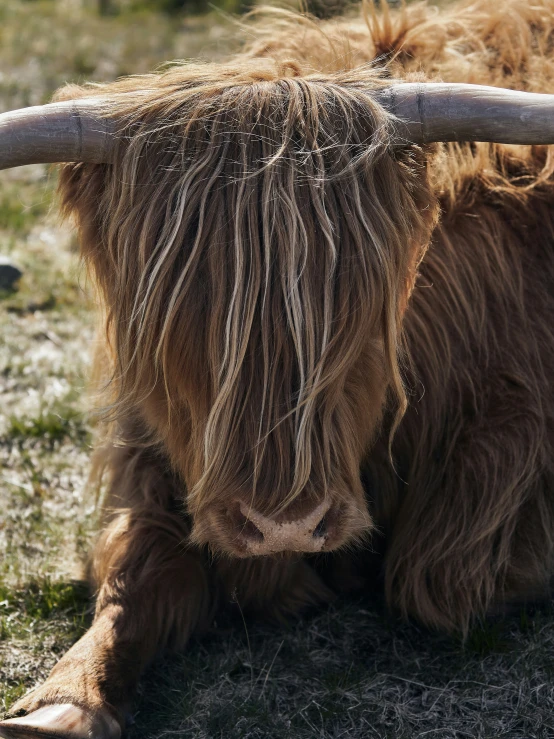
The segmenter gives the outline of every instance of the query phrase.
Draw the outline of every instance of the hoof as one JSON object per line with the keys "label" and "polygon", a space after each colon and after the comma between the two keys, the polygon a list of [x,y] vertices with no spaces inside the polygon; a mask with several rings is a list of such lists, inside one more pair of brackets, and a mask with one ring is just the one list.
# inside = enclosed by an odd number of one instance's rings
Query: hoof
{"label": "hoof", "polygon": [[104,711],[91,713],[71,704],[47,705],[27,715],[20,717],[0,722],[0,738],[5,739],[119,739],[121,735],[121,729],[117,721]]}

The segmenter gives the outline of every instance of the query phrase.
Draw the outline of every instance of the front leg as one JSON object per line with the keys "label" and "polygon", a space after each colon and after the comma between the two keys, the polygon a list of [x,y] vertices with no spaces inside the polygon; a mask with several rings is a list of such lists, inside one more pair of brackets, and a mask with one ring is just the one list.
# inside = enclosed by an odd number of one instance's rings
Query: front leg
{"label": "front leg", "polygon": [[207,571],[199,555],[186,548],[186,531],[179,517],[162,511],[131,510],[118,515],[104,532],[96,550],[93,566],[98,592],[95,619],[90,629],[55,666],[45,683],[25,696],[12,707],[9,720],[0,723],[0,736],[9,739],[31,738],[58,739],[118,739],[123,731],[125,714],[129,709],[140,674],[157,651],[165,647],[181,648],[192,633],[208,621],[215,600],[209,586]]}

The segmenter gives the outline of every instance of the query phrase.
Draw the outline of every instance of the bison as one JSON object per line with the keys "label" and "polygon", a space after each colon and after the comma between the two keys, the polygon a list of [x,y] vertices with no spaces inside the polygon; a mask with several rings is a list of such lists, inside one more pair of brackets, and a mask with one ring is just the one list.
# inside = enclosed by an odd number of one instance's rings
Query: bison
{"label": "bison", "polygon": [[349,588],[382,585],[392,610],[434,628],[466,633],[473,620],[510,603],[547,595],[554,575],[554,156],[554,78],[554,0],[474,1],[441,9],[420,3],[393,10],[364,3],[357,14],[323,22],[278,10],[258,11],[253,20],[254,40],[226,64],[178,63],[160,72],[98,85],[63,88],[53,104],[0,116],[0,166],[59,161],[62,209],[77,220],[84,259],[97,285],[105,340],[96,360],[105,432],[93,465],[107,486],[104,524],[89,565],[97,602],[94,623],[39,686],[17,702],[0,728],[1,737],[118,738],[141,671],[161,648],[181,649],[236,592],[244,609],[282,619]]}

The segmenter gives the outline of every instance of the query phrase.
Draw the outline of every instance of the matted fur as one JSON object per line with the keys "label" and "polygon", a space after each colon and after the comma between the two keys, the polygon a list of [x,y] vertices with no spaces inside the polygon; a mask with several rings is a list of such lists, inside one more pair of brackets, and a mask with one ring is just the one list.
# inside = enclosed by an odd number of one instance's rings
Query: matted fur
{"label": "matted fur", "polygon": [[[510,0],[501,6],[482,0],[438,10],[423,3],[379,14],[367,4],[358,15],[320,23],[279,10],[259,11],[248,26],[255,41],[227,65],[187,63],[107,85],[65,89],[60,96],[103,95],[120,122],[121,136],[114,165],[66,165],[60,183],[65,212],[77,215],[85,259],[96,280],[106,313],[106,348],[101,361],[105,382],[104,410],[110,430],[99,460],[110,474],[107,525],[93,558],[99,623],[109,612],[123,639],[149,630],[138,668],[163,644],[182,645],[233,592],[242,604],[282,616],[326,598],[351,575],[367,574],[366,547],[382,552],[382,571],[390,606],[433,627],[466,631],[474,618],[508,601],[544,595],[554,572],[553,376],[554,370],[554,201],[551,149],[477,144],[404,147],[393,140],[390,116],[372,101],[371,92],[395,79],[443,79],[554,93],[554,0]],[[211,558],[208,553],[233,552],[220,511],[236,496],[270,515],[295,517],[326,497],[339,507],[353,501],[355,514],[343,525],[340,553],[323,557]],[[142,604],[141,593],[156,581],[155,605]],[[104,699],[117,706],[122,694],[104,689]],[[172,584],[178,571],[185,582],[177,594]],[[51,700],[47,682],[38,702]]]}

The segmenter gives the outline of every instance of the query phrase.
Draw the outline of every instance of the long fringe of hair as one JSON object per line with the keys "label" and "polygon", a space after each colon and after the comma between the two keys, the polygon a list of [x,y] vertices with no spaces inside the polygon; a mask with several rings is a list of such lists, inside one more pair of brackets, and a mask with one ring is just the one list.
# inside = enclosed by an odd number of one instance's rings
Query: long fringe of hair
{"label": "long fringe of hair", "polygon": [[[80,211],[82,232],[95,231],[84,243],[84,252],[98,280],[107,310],[107,333],[113,350],[111,417],[135,417],[156,389],[165,389],[166,435],[173,433],[186,414],[192,447],[201,450],[188,505],[205,491],[221,489],[222,482],[241,475],[254,492],[265,468],[273,472],[264,488],[276,490],[282,507],[297,498],[315,476],[321,492],[334,487],[333,470],[346,466],[356,478],[361,449],[348,449],[344,439],[352,439],[352,409],[339,408],[346,378],[371,339],[374,356],[365,367],[369,379],[387,376],[391,402],[401,417],[406,405],[401,366],[400,315],[406,284],[433,222],[432,198],[418,151],[393,147],[389,115],[367,93],[385,83],[370,67],[346,73],[302,75],[298,65],[249,62],[225,68],[191,64],[174,66],[163,72],[69,93],[105,96],[122,127],[120,149],[113,166],[70,165],[64,168],[61,185],[66,208]],[[228,452],[246,447],[243,461]]]}

